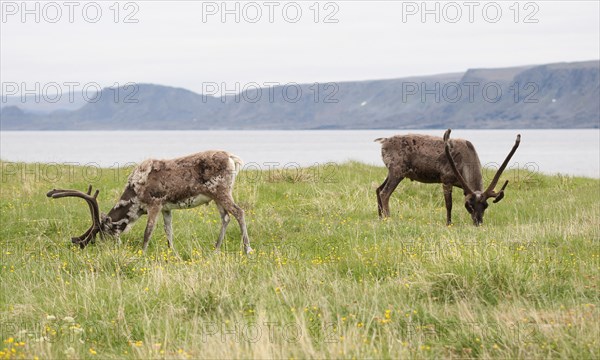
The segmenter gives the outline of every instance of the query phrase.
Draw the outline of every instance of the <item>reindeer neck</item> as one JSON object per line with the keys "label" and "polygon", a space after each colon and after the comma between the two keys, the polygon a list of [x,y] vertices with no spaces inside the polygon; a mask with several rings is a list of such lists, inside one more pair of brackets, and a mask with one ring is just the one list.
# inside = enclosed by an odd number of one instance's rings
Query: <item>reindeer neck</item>
{"label": "reindeer neck", "polygon": [[481,166],[478,162],[474,164],[469,166],[469,165],[463,167],[462,174],[469,187],[474,191],[478,191],[483,192],[483,182]]}
{"label": "reindeer neck", "polygon": [[111,209],[107,215],[111,220],[114,232],[120,233],[126,230],[128,226],[134,223],[141,215],[143,211],[140,206],[137,196],[132,187],[128,185],[115,206]]}

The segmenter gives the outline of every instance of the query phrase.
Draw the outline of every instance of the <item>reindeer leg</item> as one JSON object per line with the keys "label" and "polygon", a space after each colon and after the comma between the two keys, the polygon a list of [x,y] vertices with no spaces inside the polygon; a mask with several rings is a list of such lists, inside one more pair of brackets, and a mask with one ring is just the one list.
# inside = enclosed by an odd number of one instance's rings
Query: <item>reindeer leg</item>
{"label": "reindeer leg", "polygon": [[233,199],[230,194],[221,202],[221,206],[229,213],[233,215],[236,219],[240,227],[242,234],[242,238],[244,246],[244,251],[247,255],[252,252],[252,250],[249,243],[249,239],[245,222],[244,211],[239,206],[234,203]]}
{"label": "reindeer leg", "polygon": [[159,206],[148,207],[148,219],[147,224],[144,235],[143,251],[146,252],[150,238],[154,230],[158,216],[162,207]]}
{"label": "reindeer leg", "polygon": [[389,179],[389,175],[384,181],[376,190],[377,199],[378,205],[378,213],[380,218],[382,218],[383,205],[382,204],[381,196],[380,194],[382,190],[387,183]]}
{"label": "reindeer leg", "polygon": [[452,204],[452,191],[453,185],[451,184],[443,184],[443,188],[445,203],[446,208],[447,212],[447,224],[448,226],[452,224],[451,218]]}
{"label": "reindeer leg", "polygon": [[230,221],[230,217],[228,213],[220,204],[216,203],[218,209],[221,217],[222,224],[219,236],[217,241],[215,245],[215,251],[219,251],[224,238],[226,233],[226,229]]}
{"label": "reindeer leg", "polygon": [[383,187],[379,193],[381,198],[382,210],[382,218],[389,217],[390,212],[389,209],[389,199],[391,195],[394,191],[398,185],[403,179],[403,177],[395,175],[391,173],[388,175],[388,179],[383,185]]}
{"label": "reindeer leg", "polygon": [[166,211],[162,211],[164,223],[164,230],[167,237],[168,246],[176,257],[180,257],[179,256],[173,245],[173,240],[172,219],[172,214],[171,210],[164,210]]}

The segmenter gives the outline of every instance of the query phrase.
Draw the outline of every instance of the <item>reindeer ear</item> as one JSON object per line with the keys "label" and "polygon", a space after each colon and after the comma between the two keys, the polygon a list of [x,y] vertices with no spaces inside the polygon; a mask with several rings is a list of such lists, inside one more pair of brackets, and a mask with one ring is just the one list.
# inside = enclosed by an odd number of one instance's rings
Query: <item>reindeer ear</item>
{"label": "reindeer ear", "polygon": [[469,213],[473,213],[474,211],[474,209],[469,200],[465,201],[465,207]]}

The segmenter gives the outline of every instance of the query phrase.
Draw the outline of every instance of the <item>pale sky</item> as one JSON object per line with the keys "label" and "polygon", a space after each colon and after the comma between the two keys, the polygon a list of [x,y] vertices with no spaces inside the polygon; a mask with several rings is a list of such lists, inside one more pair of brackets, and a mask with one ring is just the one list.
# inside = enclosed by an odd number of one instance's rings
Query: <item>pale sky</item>
{"label": "pale sky", "polygon": [[230,89],[252,83],[301,83],[380,79],[464,71],[469,68],[500,67],[557,62],[600,59],[600,1],[526,1],[468,2],[428,1],[427,6],[431,12],[423,19],[422,1],[347,1],[297,2],[265,1],[248,2],[228,1],[226,7],[233,12],[223,19],[223,2],[163,1],[119,2],[116,7],[114,1],[56,3],[36,2],[27,3],[30,13],[24,12],[20,1],[3,1],[0,34],[0,82],[27,83],[29,88],[36,84],[76,82],[82,84],[93,82],[105,86],[129,83],[153,83],[185,88],[199,93],[207,82],[226,83]]}

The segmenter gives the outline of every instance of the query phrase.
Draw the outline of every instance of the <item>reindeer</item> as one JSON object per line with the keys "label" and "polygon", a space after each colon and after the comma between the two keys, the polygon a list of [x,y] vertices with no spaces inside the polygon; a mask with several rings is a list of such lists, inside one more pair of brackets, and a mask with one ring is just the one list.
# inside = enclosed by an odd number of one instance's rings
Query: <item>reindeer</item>
{"label": "reindeer", "polygon": [[462,188],[465,196],[465,207],[470,214],[475,226],[483,224],[483,216],[488,205],[486,201],[492,197],[495,204],[504,198],[504,191],[508,183],[508,179],[498,193],[494,191],[501,175],[520,144],[520,133],[517,137],[514,146],[496,173],[487,189],[483,190],[482,169],[480,161],[475,149],[471,142],[461,139],[449,139],[451,129],[447,129],[443,138],[417,134],[399,135],[388,138],[379,138],[374,141],[382,143],[382,159],[388,170],[388,175],[382,185],[377,188],[378,211],[380,218],[389,217],[389,198],[400,182],[405,178],[424,183],[442,183],[447,215],[447,225],[451,225],[452,195],[453,186]]}
{"label": "reindeer", "polygon": [[84,199],[89,205],[93,224],[82,236],[72,238],[72,243],[79,245],[82,249],[95,240],[96,234],[113,236],[119,240],[119,235],[129,230],[133,224],[141,215],[148,214],[148,219],[144,235],[143,250],[146,251],[159,214],[162,213],[164,221],[164,229],[167,236],[168,246],[176,253],[173,246],[172,216],[171,211],[175,209],[188,209],[214,201],[221,216],[221,229],[215,248],[219,250],[225,235],[231,213],[240,225],[245,254],[251,252],[243,211],[234,201],[232,191],[236,175],[244,163],[239,157],[224,151],[207,151],[179,158],[167,160],[148,159],[136,166],[130,175],[120,199],[107,215],[100,213],[97,201],[99,189],[91,196],[92,186],[90,185],[86,194],[76,190],[64,190],[54,189],[48,192],[47,196],[52,198],[77,197]]}

